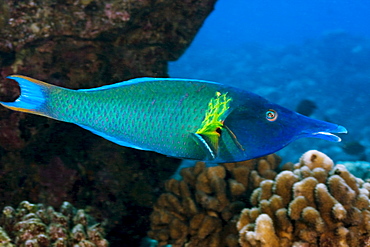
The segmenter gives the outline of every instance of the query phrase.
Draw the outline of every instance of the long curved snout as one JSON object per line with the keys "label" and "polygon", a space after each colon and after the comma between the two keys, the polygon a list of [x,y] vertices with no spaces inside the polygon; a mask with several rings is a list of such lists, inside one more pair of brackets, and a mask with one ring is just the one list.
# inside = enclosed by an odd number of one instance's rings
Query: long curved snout
{"label": "long curved snout", "polygon": [[341,138],[334,134],[344,134],[348,133],[347,129],[343,126],[323,121],[310,118],[304,116],[304,120],[302,124],[303,128],[300,134],[299,133],[299,137],[309,137],[318,138],[330,141],[336,142],[340,142]]}

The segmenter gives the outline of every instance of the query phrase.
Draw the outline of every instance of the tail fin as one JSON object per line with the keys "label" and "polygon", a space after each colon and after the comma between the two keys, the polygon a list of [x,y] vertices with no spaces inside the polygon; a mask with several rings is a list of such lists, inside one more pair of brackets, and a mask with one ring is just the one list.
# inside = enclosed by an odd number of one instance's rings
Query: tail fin
{"label": "tail fin", "polygon": [[13,102],[0,102],[0,104],[10,109],[17,111],[26,112],[44,116],[48,116],[47,115],[45,104],[49,90],[53,87],[57,87],[50,84],[31,78],[24,76],[17,75],[7,77],[14,80],[18,82],[21,89],[21,94],[19,98]]}

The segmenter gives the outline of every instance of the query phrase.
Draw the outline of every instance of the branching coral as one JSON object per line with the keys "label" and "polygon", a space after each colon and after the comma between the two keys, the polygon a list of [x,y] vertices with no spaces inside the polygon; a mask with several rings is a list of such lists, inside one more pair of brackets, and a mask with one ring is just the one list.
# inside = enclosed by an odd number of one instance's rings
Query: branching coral
{"label": "branching coral", "polygon": [[46,207],[41,204],[32,204],[26,201],[22,201],[17,209],[7,206],[3,210],[0,222],[0,246],[12,247],[12,246],[43,247],[55,246],[60,247],[67,247],[71,246],[78,247],[108,247],[108,242],[104,238],[104,231],[99,224],[94,224],[94,220],[82,209],[78,210],[74,208],[71,204],[64,202],[61,208],[60,212],[56,212],[52,207]]}
{"label": "branching coral", "polygon": [[284,171],[277,175],[274,180],[266,180],[262,182],[260,188],[255,189],[251,197],[251,202],[255,207],[243,210],[237,225],[240,235],[240,243],[242,247],[257,246],[320,246],[324,247],[333,246],[370,246],[370,203],[369,198],[370,184],[351,175],[342,164],[334,166],[333,161],[323,153],[316,151],[309,151],[302,155],[299,163],[294,165],[293,171]]}
{"label": "branching coral", "polygon": [[159,241],[159,245],[172,244],[172,246],[193,246],[238,246],[238,239],[235,219],[239,214],[242,208],[249,206],[248,202],[251,190],[259,186],[262,180],[273,179],[276,175],[275,168],[279,165],[280,161],[279,157],[275,155],[270,155],[264,158],[237,163],[228,163],[212,167],[206,167],[204,163],[199,162],[193,167],[181,169],[181,174],[184,180],[180,181],[173,179],[166,181],[166,192],[161,195],[155,205],[154,210],[151,216],[151,230],[148,236]]}

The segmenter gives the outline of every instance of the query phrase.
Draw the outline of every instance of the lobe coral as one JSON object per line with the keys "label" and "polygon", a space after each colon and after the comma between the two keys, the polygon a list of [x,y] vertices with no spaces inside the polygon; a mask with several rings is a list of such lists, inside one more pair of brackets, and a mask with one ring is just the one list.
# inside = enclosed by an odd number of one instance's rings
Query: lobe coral
{"label": "lobe coral", "polygon": [[305,153],[300,159],[299,163],[294,165],[292,171],[284,171],[280,173],[272,180],[266,180],[261,183],[260,187],[254,190],[251,197],[251,202],[254,207],[243,209],[237,224],[241,247],[260,246],[278,247],[293,246],[327,247],[332,246],[370,246],[370,203],[369,199],[370,183],[354,176],[341,164],[334,165],[333,161],[323,153],[313,150]]}
{"label": "lobe coral", "polygon": [[344,247],[362,247],[370,246],[370,183],[354,176],[341,164],[335,165],[332,159],[323,153],[315,150],[311,150],[303,154],[298,163],[288,163],[282,166],[280,173],[275,172],[280,162],[280,158],[274,154],[258,159],[244,162],[223,164],[213,167],[206,167],[204,163],[200,162],[193,167],[183,169],[181,173],[183,180],[179,181],[174,179],[166,181],[166,192],[161,195],[154,206],[154,210],[150,218],[152,224],[148,236],[158,241],[158,246],[169,244],[175,247],[185,246],[236,247],[327,247],[337,246]]}
{"label": "lobe coral", "polygon": [[186,246],[190,247],[201,246],[224,246],[235,247],[239,246],[238,241],[238,233],[236,227],[236,220],[241,210],[249,205],[248,200],[251,191],[259,186],[262,181],[268,179],[274,179],[276,172],[274,171],[278,166],[281,160],[277,155],[270,155],[263,158],[236,163],[227,163],[212,167],[206,167],[204,162],[199,162],[193,167],[185,168],[181,170],[181,175],[183,179],[180,181],[173,179],[166,181],[166,192],[159,197],[154,207],[154,210],[150,217],[151,223],[151,229],[148,234],[148,236],[158,241],[159,247],[170,243],[173,247]]}

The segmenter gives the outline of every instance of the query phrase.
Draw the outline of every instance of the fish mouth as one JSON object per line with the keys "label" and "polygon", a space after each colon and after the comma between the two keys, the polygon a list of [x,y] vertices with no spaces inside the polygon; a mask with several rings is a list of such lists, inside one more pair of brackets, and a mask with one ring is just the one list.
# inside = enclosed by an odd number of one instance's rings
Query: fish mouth
{"label": "fish mouth", "polygon": [[346,128],[340,125],[333,124],[325,122],[323,123],[326,123],[327,127],[326,129],[322,131],[312,132],[303,132],[302,134],[307,137],[319,138],[322,139],[334,142],[340,142],[341,140],[341,138],[334,134],[347,134],[348,132]]}

